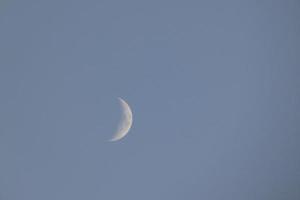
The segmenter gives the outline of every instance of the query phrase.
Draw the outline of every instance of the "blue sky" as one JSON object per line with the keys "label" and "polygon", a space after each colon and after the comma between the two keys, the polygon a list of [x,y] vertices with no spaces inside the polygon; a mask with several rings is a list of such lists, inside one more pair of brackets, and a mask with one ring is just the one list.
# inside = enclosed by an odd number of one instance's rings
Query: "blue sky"
{"label": "blue sky", "polygon": [[[101,1],[55,0],[49,1],[27,0],[7,0],[0,3],[0,162],[0,200],[65,200],[98,199],[113,200],[152,199],[177,200],[185,199],[228,200],[277,199],[296,200],[300,199],[300,125],[299,60],[300,44],[300,5],[298,1],[233,1]],[[121,115],[117,97],[123,97],[132,107],[134,122],[132,129],[124,139],[114,143],[108,142],[116,129]]]}

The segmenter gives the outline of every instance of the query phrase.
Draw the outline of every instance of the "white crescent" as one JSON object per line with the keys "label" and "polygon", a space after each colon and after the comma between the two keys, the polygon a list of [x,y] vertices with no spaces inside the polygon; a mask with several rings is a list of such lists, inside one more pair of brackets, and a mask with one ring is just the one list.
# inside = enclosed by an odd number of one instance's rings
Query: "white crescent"
{"label": "white crescent", "polygon": [[122,139],[129,131],[132,125],[133,121],[132,111],[131,111],[130,107],[126,102],[126,101],[121,98],[118,98],[120,102],[120,104],[122,108],[122,117],[117,130],[116,132],[110,141],[116,141]]}

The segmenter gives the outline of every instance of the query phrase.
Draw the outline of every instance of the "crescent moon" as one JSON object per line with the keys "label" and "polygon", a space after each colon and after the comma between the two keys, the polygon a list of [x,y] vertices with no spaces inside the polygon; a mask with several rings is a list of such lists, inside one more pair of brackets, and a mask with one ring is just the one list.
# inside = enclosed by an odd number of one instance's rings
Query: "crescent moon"
{"label": "crescent moon", "polygon": [[131,109],[127,102],[121,98],[117,98],[119,99],[122,110],[122,117],[117,130],[116,132],[110,141],[116,141],[121,139],[125,136],[126,136],[129,131],[131,127],[133,122],[133,118]]}

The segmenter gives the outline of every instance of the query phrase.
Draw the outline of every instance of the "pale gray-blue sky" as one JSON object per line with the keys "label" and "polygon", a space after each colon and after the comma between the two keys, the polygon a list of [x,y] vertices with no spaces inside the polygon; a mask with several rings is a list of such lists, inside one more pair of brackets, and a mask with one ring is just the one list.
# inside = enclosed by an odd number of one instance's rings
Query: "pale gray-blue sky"
{"label": "pale gray-blue sky", "polygon": [[[226,200],[272,200],[277,199],[300,200],[300,124],[300,83],[299,79],[300,65],[300,3],[296,1],[241,1],[237,0],[221,1],[138,1],[54,0],[50,1],[30,0],[5,0],[0,5],[0,120],[0,200],[79,200],[152,199],[177,200],[187,199]],[[114,143],[107,142],[116,128],[120,115],[117,97],[122,97],[133,107],[134,123],[132,130],[122,141]]]}

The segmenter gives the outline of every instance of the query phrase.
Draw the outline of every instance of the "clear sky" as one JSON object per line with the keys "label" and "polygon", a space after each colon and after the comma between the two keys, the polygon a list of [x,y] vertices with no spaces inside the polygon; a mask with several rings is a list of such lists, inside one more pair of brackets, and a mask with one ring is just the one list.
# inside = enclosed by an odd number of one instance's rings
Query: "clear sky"
{"label": "clear sky", "polygon": [[[0,200],[7,200],[170,200],[300,200],[300,56],[300,2],[296,0],[267,0],[189,1],[167,0],[136,1],[92,0],[1,0],[0,6]],[[134,122],[132,129],[124,139],[114,143],[108,142],[116,129],[121,116],[118,97],[125,99],[132,106]]]}

